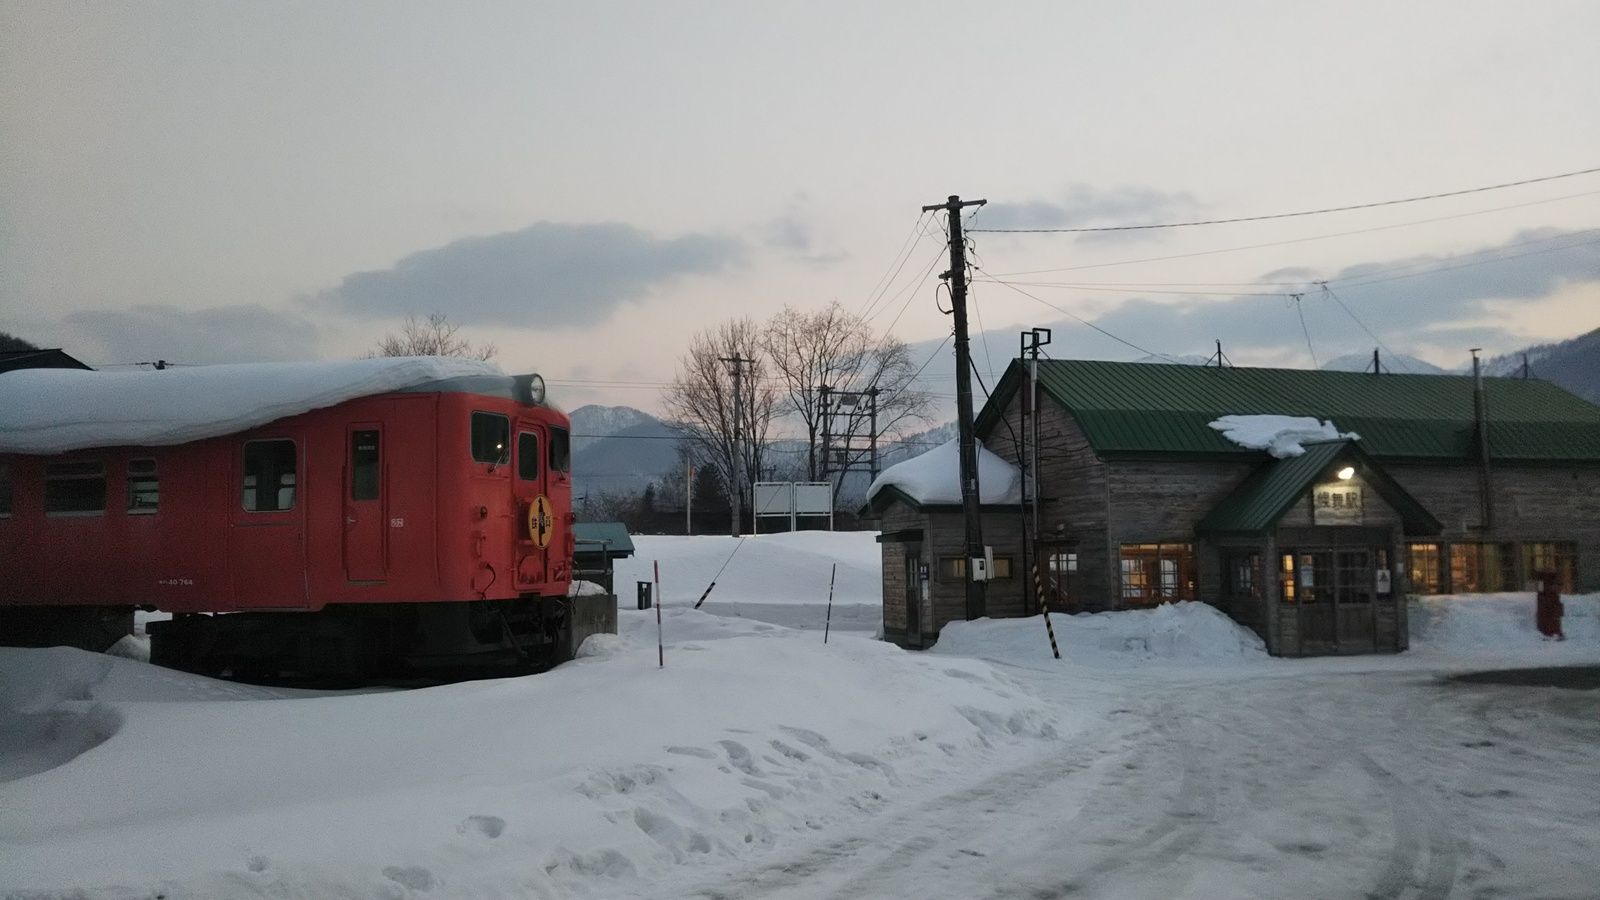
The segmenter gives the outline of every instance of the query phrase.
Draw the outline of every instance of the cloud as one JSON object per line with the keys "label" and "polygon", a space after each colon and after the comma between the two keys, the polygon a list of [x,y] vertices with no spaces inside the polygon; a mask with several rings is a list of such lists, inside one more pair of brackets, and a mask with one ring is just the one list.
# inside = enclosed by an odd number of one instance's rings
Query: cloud
{"label": "cloud", "polygon": [[141,305],[126,309],[84,310],[64,315],[54,328],[62,334],[66,348],[75,355],[101,365],[164,360],[188,364],[275,361],[315,358],[318,353],[319,330],[314,323],[296,314],[279,312],[255,304],[192,310],[160,305]]}
{"label": "cloud", "polygon": [[695,233],[664,240],[624,223],[577,224],[541,222],[516,231],[464,239],[406,256],[387,269],[352,274],[319,298],[352,315],[375,318],[439,310],[460,322],[550,326],[592,324],[626,302],[642,299],[666,283],[685,276],[715,273],[739,264],[746,247],[738,239]]}
{"label": "cloud", "polygon": [[[974,218],[973,228],[1034,229],[1153,224],[1185,217],[1199,210],[1201,205],[1187,192],[1168,192],[1148,187],[1127,185],[1108,188],[1101,188],[1085,184],[1074,184],[1066,188],[1059,197],[1013,203],[992,201]],[[1149,236],[1142,232],[1105,232],[1085,234],[1081,239],[1104,239],[1111,236]]]}
{"label": "cloud", "polygon": [[798,195],[788,211],[759,228],[764,245],[807,264],[815,266],[829,266],[849,258],[847,253],[841,250],[818,250],[816,246],[815,231],[808,209],[809,203],[805,195]]}
{"label": "cloud", "polygon": [[1395,350],[1422,345],[1465,348],[1475,346],[1510,349],[1553,330],[1529,326],[1506,314],[1539,302],[1570,283],[1600,281],[1600,231],[1541,229],[1520,233],[1504,243],[1453,256],[1426,255],[1350,266],[1324,277],[1343,304],[1313,286],[1299,302],[1279,296],[1240,296],[1217,302],[1132,299],[1094,320],[1101,328],[1162,352],[1189,352],[1219,337],[1227,348],[1281,349],[1306,345],[1299,318],[1302,313],[1320,359],[1339,351],[1371,348],[1372,340],[1344,307]]}

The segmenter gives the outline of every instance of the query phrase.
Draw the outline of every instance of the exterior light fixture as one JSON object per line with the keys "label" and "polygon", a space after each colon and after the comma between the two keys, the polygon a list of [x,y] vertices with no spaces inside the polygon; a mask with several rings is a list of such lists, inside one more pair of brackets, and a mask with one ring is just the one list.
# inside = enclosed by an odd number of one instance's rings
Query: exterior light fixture
{"label": "exterior light fixture", "polygon": [[531,402],[535,404],[543,404],[545,400],[546,390],[544,379],[539,374],[532,374],[529,378],[529,391]]}
{"label": "exterior light fixture", "polygon": [[1355,472],[1354,468],[1350,466],[1347,466],[1338,471],[1337,476],[1340,480],[1349,480],[1354,476]]}

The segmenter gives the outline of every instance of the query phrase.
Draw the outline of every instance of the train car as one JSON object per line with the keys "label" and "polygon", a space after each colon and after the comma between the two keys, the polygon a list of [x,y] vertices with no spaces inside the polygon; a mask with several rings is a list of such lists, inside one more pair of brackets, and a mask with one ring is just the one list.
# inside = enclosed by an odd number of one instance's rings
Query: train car
{"label": "train car", "polygon": [[0,375],[0,639],[11,644],[71,644],[99,650],[129,631],[134,608],[171,612],[172,620],[150,624],[152,661],[194,671],[254,676],[391,673],[476,661],[545,667],[571,648],[572,531],[569,420],[546,402],[539,375],[511,376],[474,361],[409,358],[317,363],[213,366],[121,373],[34,370]]}

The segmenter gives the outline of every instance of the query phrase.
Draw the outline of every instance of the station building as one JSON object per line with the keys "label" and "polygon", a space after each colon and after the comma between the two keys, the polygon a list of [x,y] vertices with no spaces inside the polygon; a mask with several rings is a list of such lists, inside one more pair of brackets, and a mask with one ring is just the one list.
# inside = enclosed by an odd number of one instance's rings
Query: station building
{"label": "station building", "polygon": [[[967,608],[962,519],[953,447],[942,491],[924,473],[908,482],[888,469],[869,492],[868,509],[879,521],[884,558],[884,636],[906,647],[929,646],[948,621],[972,617],[1034,615],[1044,601],[1055,612],[1121,610],[1191,599],[1210,603],[1261,635],[1274,655],[1386,652],[1406,649],[1406,595],[1524,590],[1538,573],[1553,573],[1564,592],[1600,590],[1600,409],[1547,381],[1485,377],[1480,395],[1473,377],[1055,360],[1040,360],[1033,386],[1028,362],[1013,361],[975,421],[982,445],[983,531],[996,559],[982,609]],[[1280,458],[1230,442],[1211,423],[1229,415],[1286,415],[1331,422],[1340,438],[1304,444],[1303,453]],[[1038,528],[1029,501],[1036,480]],[[1010,483],[1011,491],[992,488],[986,479]]]}

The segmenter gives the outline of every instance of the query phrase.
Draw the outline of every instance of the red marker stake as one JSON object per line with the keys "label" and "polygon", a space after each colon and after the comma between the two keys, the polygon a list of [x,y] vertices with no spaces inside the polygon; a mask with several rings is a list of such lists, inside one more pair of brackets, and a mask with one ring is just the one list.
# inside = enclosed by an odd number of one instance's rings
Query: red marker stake
{"label": "red marker stake", "polygon": [[662,599],[660,590],[659,569],[659,561],[653,561],[656,599],[655,603],[658,628],[658,661],[659,667],[664,668],[664,648],[662,632],[661,603]]}

